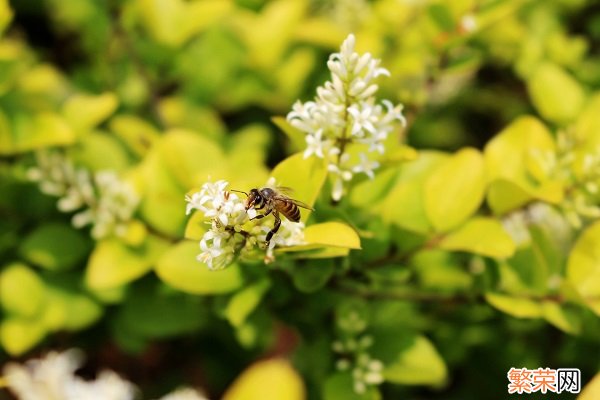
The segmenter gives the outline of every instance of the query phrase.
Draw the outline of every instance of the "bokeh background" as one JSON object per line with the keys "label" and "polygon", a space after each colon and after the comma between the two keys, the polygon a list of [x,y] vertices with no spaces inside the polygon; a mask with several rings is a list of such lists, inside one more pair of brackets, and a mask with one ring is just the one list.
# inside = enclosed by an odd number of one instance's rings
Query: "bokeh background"
{"label": "bokeh background", "polygon": [[[166,272],[181,259],[157,262],[160,252],[183,241],[186,223],[184,195],[207,179],[225,177],[244,189],[265,183],[273,166],[305,145],[282,132],[282,119],[297,100],[307,101],[329,76],[326,61],[350,32],[356,35],[358,52],[371,52],[392,75],[380,81],[379,97],[403,104],[408,123],[400,136],[411,148],[454,152],[469,145],[480,150],[518,116],[531,115],[541,119],[552,133],[582,128],[600,131],[600,101],[600,4],[593,0],[323,0],[0,0],[0,304],[0,364],[12,359],[22,361],[51,349],[82,348],[89,358],[82,376],[92,376],[101,368],[111,368],[137,384],[148,399],[184,384],[202,388],[213,398],[220,398],[240,373],[258,359],[279,356],[290,358],[306,385],[308,398],[323,398],[323,383],[332,369],[330,314],[315,302],[315,295],[296,288],[284,270],[272,271],[272,284],[250,324],[233,325],[226,311],[233,293],[256,274],[255,269],[236,269],[225,278],[215,278],[198,263],[197,282],[186,285]],[[573,326],[570,319],[549,324],[544,318],[490,307],[476,289],[484,280],[471,281],[459,272],[437,274],[436,268],[416,274],[422,287],[437,291],[379,307],[381,318],[410,318],[409,327],[426,334],[436,348],[434,366],[444,363],[443,372],[425,362],[421,376],[400,385],[383,384],[381,398],[430,399],[505,398],[508,368],[524,366],[581,368],[584,384],[600,369],[600,320],[591,310],[579,313]],[[140,234],[154,237],[143,251],[90,237],[89,229],[76,229],[70,225],[71,214],[58,211],[55,197],[44,194],[26,178],[37,150],[60,148],[74,164],[92,171],[113,170],[144,187],[138,215],[143,227],[135,226],[127,240],[134,245]],[[327,303],[329,297],[320,292],[317,303]],[[424,258],[420,263],[438,264],[438,259]],[[196,256],[186,249],[176,256]],[[355,398],[380,398],[371,394]],[[553,398],[534,394],[528,398]]]}

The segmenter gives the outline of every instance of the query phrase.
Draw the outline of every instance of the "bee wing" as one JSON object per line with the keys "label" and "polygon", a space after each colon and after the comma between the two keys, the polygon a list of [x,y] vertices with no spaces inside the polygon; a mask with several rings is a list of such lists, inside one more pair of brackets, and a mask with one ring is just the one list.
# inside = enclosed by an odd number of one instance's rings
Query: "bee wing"
{"label": "bee wing", "polygon": [[314,208],[310,206],[305,203],[298,200],[292,199],[287,200],[290,201],[296,205],[302,208],[308,209],[309,210],[314,211]]}
{"label": "bee wing", "polygon": [[294,190],[292,188],[284,186],[278,186],[275,188],[277,192],[287,195],[289,195],[293,194]]}

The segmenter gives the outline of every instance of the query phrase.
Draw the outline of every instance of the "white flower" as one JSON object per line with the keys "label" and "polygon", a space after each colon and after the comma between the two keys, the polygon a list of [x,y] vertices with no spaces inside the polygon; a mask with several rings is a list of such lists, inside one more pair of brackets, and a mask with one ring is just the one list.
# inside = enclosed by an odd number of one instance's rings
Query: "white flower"
{"label": "white flower", "polygon": [[320,158],[324,158],[323,148],[326,143],[322,138],[323,131],[320,129],[313,134],[308,134],[305,138],[307,143],[307,147],[303,154],[305,159],[309,157],[313,154]]}
{"label": "white flower", "polygon": [[[313,155],[325,159],[330,167],[329,172],[334,175],[332,195],[333,200],[339,200],[344,192],[344,182],[351,180],[353,168],[344,164],[343,157],[348,147],[355,143],[363,143],[368,145],[369,152],[376,151],[383,154],[385,150],[385,141],[398,123],[406,124],[401,105],[395,106],[385,99],[381,104],[377,104],[374,96],[378,89],[374,79],[381,75],[390,75],[387,69],[380,67],[380,60],[374,58],[368,53],[360,55],[354,51],[355,43],[355,35],[349,35],[340,47],[340,52],[330,55],[327,65],[331,73],[331,80],[317,88],[314,100],[304,103],[296,102],[287,117],[290,124],[306,134],[307,147],[304,152],[305,159]],[[364,172],[371,177],[378,163],[364,159],[358,168],[358,172]]]}
{"label": "white flower", "polygon": [[21,400],[133,400],[135,393],[135,387],[130,383],[111,371],[102,371],[96,380],[87,382],[73,373],[81,366],[83,358],[82,353],[76,350],[69,350],[62,353],[50,352],[43,358],[29,361],[24,365],[13,363],[7,364],[3,371],[9,389]]}
{"label": "white flower", "polygon": [[349,114],[353,117],[352,131],[352,135],[361,138],[366,136],[366,131],[372,134],[376,133],[375,125],[377,122],[378,117],[374,111],[373,105],[368,102],[362,102],[358,104],[354,104],[347,109]]}
{"label": "white flower", "polygon": [[208,400],[207,398],[195,389],[187,388],[183,388],[175,391],[160,398],[160,400]]}
{"label": "white flower", "polygon": [[[336,164],[328,164],[328,171],[334,175],[334,182],[332,190],[332,199],[336,201],[340,200],[343,194],[344,188],[343,182],[351,180],[353,175],[351,171],[342,169]],[[345,153],[344,156],[348,156]]]}
{"label": "white flower", "polygon": [[76,169],[70,161],[58,153],[39,152],[37,156],[38,165],[30,170],[27,177],[38,182],[42,192],[59,197],[57,204],[58,209],[64,212],[80,211],[73,216],[72,222],[75,227],[81,227],[92,224],[91,234],[96,240],[112,235],[118,235],[126,230],[120,229],[131,220],[139,202],[139,198],[135,191],[127,182],[120,180],[117,174],[113,171],[100,171],[94,174],[84,169]]}
{"label": "white flower", "polygon": [[352,170],[354,173],[358,173],[362,172],[366,174],[370,179],[374,179],[374,169],[378,168],[380,164],[376,161],[369,160],[367,156],[362,152],[359,156],[361,160],[359,164],[353,167]]}

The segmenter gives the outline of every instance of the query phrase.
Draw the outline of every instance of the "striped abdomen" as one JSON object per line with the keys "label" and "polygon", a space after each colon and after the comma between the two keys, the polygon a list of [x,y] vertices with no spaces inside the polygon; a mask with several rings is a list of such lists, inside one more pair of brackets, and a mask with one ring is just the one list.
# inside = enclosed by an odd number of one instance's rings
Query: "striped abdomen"
{"label": "striped abdomen", "polygon": [[279,199],[275,201],[275,209],[282,214],[289,220],[293,222],[300,222],[300,211],[298,206],[292,202],[284,200]]}

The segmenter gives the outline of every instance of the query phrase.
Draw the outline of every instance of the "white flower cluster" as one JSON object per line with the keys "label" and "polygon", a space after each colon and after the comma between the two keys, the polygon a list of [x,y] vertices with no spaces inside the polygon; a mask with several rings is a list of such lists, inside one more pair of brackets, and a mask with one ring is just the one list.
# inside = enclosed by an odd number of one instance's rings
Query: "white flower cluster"
{"label": "white flower cluster", "polygon": [[[7,387],[19,400],[133,400],[136,396],[137,391],[135,386],[112,371],[107,370],[100,372],[95,380],[87,381],[76,375],[75,371],[81,367],[84,356],[79,350],[72,349],[61,353],[55,352],[48,353],[44,358],[31,360],[23,364],[9,363],[3,368],[3,372]],[[161,400],[208,400],[194,389],[183,389],[164,396]]]}
{"label": "white flower cluster", "polygon": [[37,156],[37,165],[28,170],[28,178],[39,183],[40,190],[45,194],[60,197],[57,206],[62,212],[72,212],[80,209],[72,218],[73,225],[78,228],[92,224],[91,236],[97,240],[112,235],[123,236],[139,202],[139,197],[130,185],[120,180],[114,171],[102,171],[92,174],[84,169],[77,169],[62,155],[58,153],[40,152]]}
{"label": "white flower cluster", "polygon": [[336,368],[341,371],[351,371],[354,391],[359,394],[364,394],[369,386],[382,384],[384,380],[383,373],[384,364],[379,360],[375,359],[369,354],[368,349],[373,343],[373,338],[369,334],[358,338],[351,337],[344,340],[338,340],[332,343],[332,347],[335,352],[340,354],[341,358],[336,363]]}
{"label": "white flower cluster", "polygon": [[[251,221],[257,214],[255,209],[246,210],[243,200],[235,193],[226,190],[229,183],[223,180],[215,182],[208,182],[203,185],[200,191],[186,196],[186,214],[190,214],[195,209],[203,213],[205,222],[211,226],[200,241],[201,253],[196,258],[207,265],[212,270],[221,269],[232,263],[236,257],[246,257],[261,243],[265,242],[267,233],[273,228],[273,223],[270,219],[264,218]],[[294,223],[283,219],[280,228],[270,241],[266,254],[265,261],[273,260],[273,251],[275,246],[292,246],[302,243],[304,239],[304,225],[300,223]]]}
{"label": "white flower cluster", "polygon": [[581,228],[586,220],[596,219],[600,217],[600,150],[591,153],[587,151],[582,155],[575,138],[568,132],[560,132],[557,136],[557,152],[533,152],[531,160],[532,169],[532,175],[539,180],[551,179],[562,183],[565,189],[565,195],[559,206],[560,209],[574,228]]}
{"label": "white flower cluster", "polygon": [[[380,60],[374,58],[368,53],[361,55],[354,52],[355,38],[350,34],[342,44],[340,52],[331,55],[327,64],[331,74],[331,81],[327,81],[323,86],[317,88],[317,95],[314,100],[303,103],[299,101],[294,104],[292,111],[286,116],[292,126],[306,133],[307,148],[304,153],[305,158],[313,156],[327,160],[328,169],[334,180],[332,198],[337,201],[341,198],[344,192],[344,182],[352,180],[353,174],[363,173],[372,179],[374,175],[373,171],[380,166],[375,158],[385,151],[384,144],[390,133],[394,131],[397,122],[406,124],[402,111],[402,105],[394,106],[390,101],[384,100],[378,105],[374,96],[378,89],[378,85],[372,82],[380,75],[390,75],[388,70],[379,66]],[[360,144],[365,149],[353,157],[347,151],[348,144]]]}

